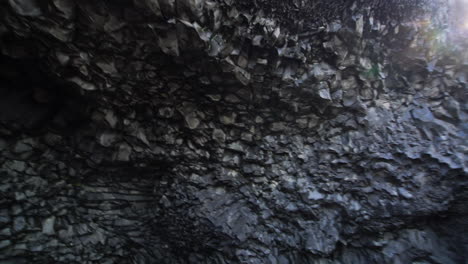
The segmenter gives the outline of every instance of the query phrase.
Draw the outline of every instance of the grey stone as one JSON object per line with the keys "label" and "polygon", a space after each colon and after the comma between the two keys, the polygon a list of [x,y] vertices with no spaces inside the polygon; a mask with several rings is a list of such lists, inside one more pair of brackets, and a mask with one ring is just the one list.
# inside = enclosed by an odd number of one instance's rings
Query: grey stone
{"label": "grey stone", "polygon": [[238,142],[234,142],[227,145],[227,147],[228,149],[240,152],[245,152],[245,148],[243,144],[241,142],[237,141]]}
{"label": "grey stone", "polygon": [[3,240],[1,241],[0,242],[0,249],[2,249],[11,245],[12,244],[10,240]]}
{"label": "grey stone", "polygon": [[12,235],[11,228],[5,228],[1,230],[0,231],[0,236],[4,236],[9,237]]}
{"label": "grey stone", "polygon": [[434,117],[431,111],[426,107],[423,108],[415,109],[411,111],[412,116],[416,119],[425,122],[430,122],[434,121]]}
{"label": "grey stone", "polygon": [[325,196],[321,193],[316,190],[312,190],[314,191],[309,191],[308,194],[307,198],[310,200],[320,200],[324,198]]}
{"label": "grey stone", "polygon": [[111,146],[113,143],[117,141],[117,136],[115,134],[109,133],[104,133],[99,136],[99,143],[104,146],[107,147]]}
{"label": "grey stone", "polygon": [[226,96],[225,99],[227,102],[232,103],[239,103],[240,101],[238,97],[232,94],[230,94]]}
{"label": "grey stone", "polygon": [[113,74],[117,73],[117,68],[116,70],[115,66],[113,62],[106,63],[108,62],[97,62],[96,65],[105,73],[109,74]]}
{"label": "grey stone", "polygon": [[76,11],[76,4],[74,1],[70,0],[54,0],[53,2],[55,6],[58,10],[59,9],[64,16],[65,18],[69,19],[73,17],[75,15]]}
{"label": "grey stone", "polygon": [[399,194],[406,198],[413,198],[413,196],[409,191],[404,188],[398,188],[398,190]]}
{"label": "grey stone", "polygon": [[114,112],[112,110],[108,110],[106,111],[105,112],[105,119],[109,125],[113,128],[117,125],[118,121],[117,117],[116,117]]}
{"label": "grey stone", "polygon": [[324,82],[321,82],[318,87],[318,94],[320,98],[330,101],[332,100],[329,89],[328,84]]}
{"label": "grey stone", "polygon": [[159,109],[159,115],[166,118],[171,118],[174,114],[174,109],[169,107],[164,107]]}
{"label": "grey stone", "polygon": [[17,216],[19,217],[15,217],[13,221],[13,229],[16,233],[17,232],[24,230],[26,227],[26,219],[22,216]]}
{"label": "grey stone", "polygon": [[252,142],[253,140],[253,134],[249,133],[243,132],[241,135],[242,140],[249,142]]}
{"label": "grey stone", "polygon": [[224,130],[219,129],[215,129],[213,130],[212,139],[217,141],[221,143],[222,143],[226,140],[226,136],[224,132],[222,131]]}
{"label": "grey stone", "polygon": [[185,116],[185,120],[187,125],[190,129],[195,129],[200,125],[200,121],[197,117],[195,113],[192,113]]}
{"label": "grey stone", "polygon": [[40,8],[39,3],[37,0],[9,0],[8,2],[13,10],[20,15],[25,16],[29,16],[34,17],[38,16],[42,14],[42,12]]}
{"label": "grey stone", "polygon": [[324,62],[316,64],[313,65],[313,74],[316,79],[320,81],[325,80],[329,78],[335,74],[336,70],[335,70],[328,64]]}
{"label": "grey stone", "polygon": [[30,140],[22,140],[24,141],[20,141],[14,146],[14,150],[13,148],[14,153],[21,153],[28,152],[33,150],[33,147],[32,147],[34,143]]}
{"label": "grey stone", "polygon": [[227,125],[234,124],[236,119],[237,115],[236,113],[229,113],[231,114],[223,115],[220,116],[220,120],[222,124]]}
{"label": "grey stone", "polygon": [[55,218],[53,215],[52,217],[45,219],[42,223],[42,231],[44,234],[51,235],[55,234],[54,226],[55,222]]}
{"label": "grey stone", "polygon": [[24,172],[26,169],[26,163],[22,161],[15,160],[13,161],[12,161],[8,164],[10,169],[17,172]]}
{"label": "grey stone", "polygon": [[76,84],[77,85],[81,88],[85,90],[92,91],[96,90],[97,88],[95,85],[87,81],[86,81],[79,77],[73,77],[67,80],[69,81]]}
{"label": "grey stone", "polygon": [[286,129],[286,123],[282,122],[275,122],[271,124],[271,130],[275,132],[282,131]]}
{"label": "grey stone", "polygon": [[128,161],[130,160],[130,156],[132,152],[132,147],[125,143],[123,143],[119,145],[118,150],[115,154],[115,156],[114,158],[119,161]]}

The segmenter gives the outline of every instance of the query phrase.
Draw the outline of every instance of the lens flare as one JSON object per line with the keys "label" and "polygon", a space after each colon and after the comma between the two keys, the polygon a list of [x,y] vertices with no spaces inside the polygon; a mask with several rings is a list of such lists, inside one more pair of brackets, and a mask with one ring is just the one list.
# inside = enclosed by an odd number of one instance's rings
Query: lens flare
{"label": "lens flare", "polygon": [[456,28],[460,31],[459,33],[465,34],[468,30],[468,0],[455,0],[455,5],[452,6],[453,13],[452,13],[454,16],[454,20]]}

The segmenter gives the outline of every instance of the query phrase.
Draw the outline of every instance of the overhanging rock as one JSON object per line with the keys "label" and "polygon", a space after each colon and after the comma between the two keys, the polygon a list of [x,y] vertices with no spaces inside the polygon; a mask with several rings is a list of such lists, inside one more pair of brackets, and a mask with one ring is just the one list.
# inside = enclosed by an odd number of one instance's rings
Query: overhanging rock
{"label": "overhanging rock", "polygon": [[337,1],[122,0],[114,1],[68,0],[12,0],[0,2],[0,263],[397,263],[462,263],[468,257],[467,224],[467,85],[468,56],[461,26],[454,26],[452,1]]}

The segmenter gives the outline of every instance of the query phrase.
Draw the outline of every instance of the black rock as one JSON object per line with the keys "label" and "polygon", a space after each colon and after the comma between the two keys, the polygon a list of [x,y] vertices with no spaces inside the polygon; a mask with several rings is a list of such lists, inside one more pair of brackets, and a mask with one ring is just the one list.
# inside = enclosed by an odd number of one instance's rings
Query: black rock
{"label": "black rock", "polygon": [[435,0],[343,1],[215,0],[211,1],[141,0],[56,0],[52,1],[10,0],[0,2],[0,263],[380,263],[463,263],[468,257],[467,159],[468,111],[466,100],[467,43],[453,19],[460,19],[461,8],[454,8],[449,1]]}

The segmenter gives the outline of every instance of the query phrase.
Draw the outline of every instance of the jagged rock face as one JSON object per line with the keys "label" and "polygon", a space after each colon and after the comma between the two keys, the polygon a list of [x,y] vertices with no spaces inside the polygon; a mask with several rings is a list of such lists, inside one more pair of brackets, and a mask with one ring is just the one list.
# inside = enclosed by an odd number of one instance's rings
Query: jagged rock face
{"label": "jagged rock face", "polygon": [[444,39],[443,26],[450,14],[446,3],[435,1],[241,1],[162,0],[74,1],[11,0],[0,2],[0,136],[0,263],[405,263],[465,263],[467,249],[467,126],[466,83],[468,60],[462,41],[452,44]]}

